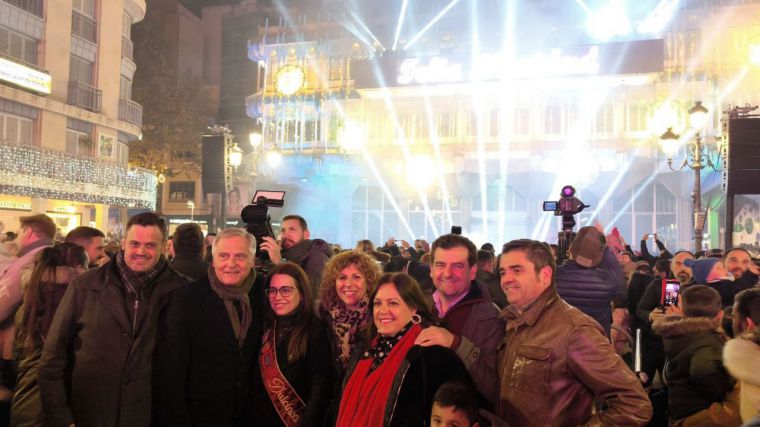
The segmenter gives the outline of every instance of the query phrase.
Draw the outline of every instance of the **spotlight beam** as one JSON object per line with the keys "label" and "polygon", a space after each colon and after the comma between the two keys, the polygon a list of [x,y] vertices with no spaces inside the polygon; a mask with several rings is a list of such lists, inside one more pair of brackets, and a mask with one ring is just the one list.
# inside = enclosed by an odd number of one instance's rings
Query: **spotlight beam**
{"label": "spotlight beam", "polygon": [[616,216],[612,219],[605,229],[605,233],[613,228],[622,215],[624,215],[639,195],[657,176],[657,174],[651,174],[645,181],[638,185],[636,190],[632,196],[620,210]]}
{"label": "spotlight beam", "polygon": [[406,12],[408,4],[408,0],[403,0],[396,28],[394,37],[394,41],[392,46],[392,50],[395,51],[397,48],[398,43]]}
{"label": "spotlight beam", "polygon": [[404,50],[406,50],[419,40],[435,23],[439,20],[452,8],[460,1],[458,0],[453,0],[440,12],[427,24],[422,29],[422,30],[409,40],[409,42],[404,46]]}

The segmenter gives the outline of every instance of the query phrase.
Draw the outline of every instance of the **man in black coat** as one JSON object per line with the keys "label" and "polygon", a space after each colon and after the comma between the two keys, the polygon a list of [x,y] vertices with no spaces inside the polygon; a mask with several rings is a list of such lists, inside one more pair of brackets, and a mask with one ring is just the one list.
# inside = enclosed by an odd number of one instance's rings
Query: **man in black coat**
{"label": "man in black coat", "polygon": [[155,355],[154,384],[154,425],[167,426],[207,426],[230,427],[256,424],[251,420],[245,420],[251,368],[256,358],[260,333],[260,309],[252,308],[251,301],[262,301],[249,295],[253,291],[264,292],[252,286],[256,275],[253,267],[256,244],[254,237],[242,229],[228,228],[217,235],[212,247],[212,267],[206,276],[173,293],[165,314],[159,319],[158,340]]}
{"label": "man in black coat", "polygon": [[173,246],[175,255],[171,262],[171,268],[177,272],[186,276],[194,280],[200,279],[206,276],[208,270],[209,264],[203,260],[204,239],[202,231],[199,225],[195,223],[186,223],[178,226],[173,235]]}
{"label": "man in black coat", "polygon": [[38,380],[41,398],[48,426],[148,426],[151,419],[151,377],[157,318],[164,308],[170,292],[186,284],[187,280],[170,269],[164,256],[167,234],[167,228],[164,219],[151,211],[132,216],[128,221],[122,248],[108,264],[83,274],[70,284],[57,310],[46,339],[38,370]]}

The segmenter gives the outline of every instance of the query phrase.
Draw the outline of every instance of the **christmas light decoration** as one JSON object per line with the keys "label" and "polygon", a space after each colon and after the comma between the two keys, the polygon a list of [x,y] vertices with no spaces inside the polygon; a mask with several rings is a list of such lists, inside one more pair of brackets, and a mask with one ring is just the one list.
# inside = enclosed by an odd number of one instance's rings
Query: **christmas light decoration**
{"label": "christmas light decoration", "polygon": [[0,146],[0,193],[40,198],[67,200],[155,210],[157,178],[151,171],[139,168],[129,168],[116,163],[28,145],[5,143]]}

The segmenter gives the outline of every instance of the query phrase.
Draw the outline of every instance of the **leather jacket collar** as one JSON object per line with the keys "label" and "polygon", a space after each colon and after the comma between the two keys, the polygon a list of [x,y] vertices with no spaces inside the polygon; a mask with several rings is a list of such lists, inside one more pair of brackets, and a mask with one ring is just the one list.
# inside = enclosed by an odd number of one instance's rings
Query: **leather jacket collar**
{"label": "leather jacket collar", "polygon": [[507,330],[515,328],[520,325],[525,324],[532,327],[537,321],[544,309],[560,299],[555,289],[553,283],[534,301],[525,310],[521,310],[514,305],[510,305],[505,308],[503,314],[507,321]]}

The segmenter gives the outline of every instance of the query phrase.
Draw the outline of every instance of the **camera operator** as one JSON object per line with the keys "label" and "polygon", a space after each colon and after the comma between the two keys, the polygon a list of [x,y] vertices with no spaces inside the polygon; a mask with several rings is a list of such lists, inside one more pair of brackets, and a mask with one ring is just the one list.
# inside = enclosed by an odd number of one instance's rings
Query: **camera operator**
{"label": "camera operator", "polygon": [[310,234],[306,220],[298,215],[287,215],[282,218],[280,242],[271,237],[263,236],[260,249],[266,251],[271,261],[276,264],[286,261],[291,261],[301,266],[309,277],[314,295],[318,295],[324,265],[332,254],[332,250],[326,241],[319,239],[310,239]]}

